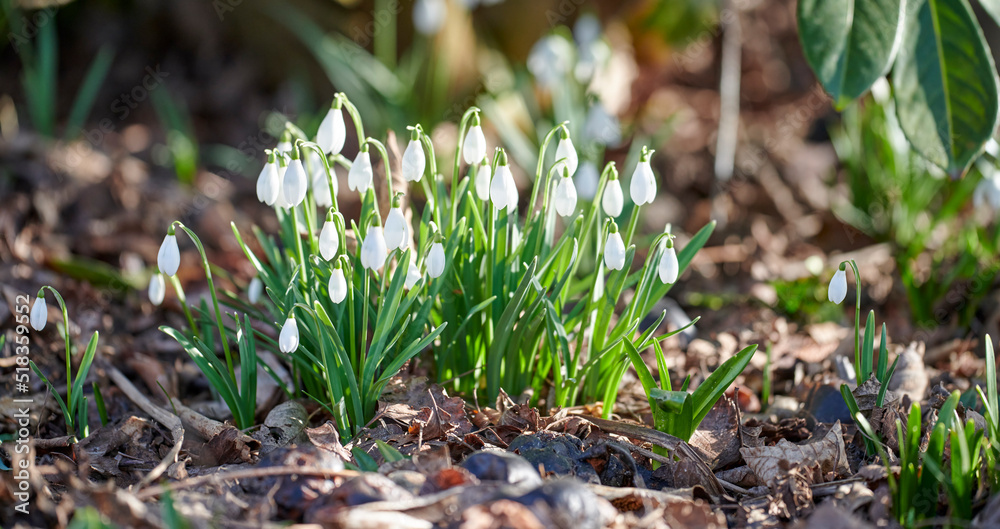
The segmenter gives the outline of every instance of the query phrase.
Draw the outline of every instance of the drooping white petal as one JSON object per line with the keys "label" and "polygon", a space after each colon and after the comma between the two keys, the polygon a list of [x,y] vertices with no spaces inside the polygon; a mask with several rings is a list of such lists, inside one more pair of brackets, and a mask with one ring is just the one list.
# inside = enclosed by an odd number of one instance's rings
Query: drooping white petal
{"label": "drooping white petal", "polygon": [[48,314],[47,309],[47,305],[44,297],[37,297],[31,308],[29,318],[29,322],[32,328],[37,331],[42,331],[47,323],[47,318]]}
{"label": "drooping white petal", "polygon": [[489,191],[490,199],[497,210],[500,211],[508,207],[508,203],[510,195],[510,191],[508,188],[512,180],[507,176],[510,171],[506,166],[497,166],[496,172],[493,176]]}
{"label": "drooping white petal", "polygon": [[308,184],[308,180],[301,159],[293,159],[289,164],[283,179],[282,188],[284,197],[289,208],[296,207],[303,202],[306,195]]}
{"label": "drooping white petal", "polygon": [[838,270],[833,276],[829,285],[828,294],[829,301],[839,304],[843,302],[847,294],[846,270]]}
{"label": "drooping white petal", "polygon": [[626,255],[626,251],[622,237],[619,232],[609,233],[605,246],[604,253],[604,260],[605,264],[609,269],[616,270],[621,270],[624,266]]}
{"label": "drooping white petal", "polygon": [[344,145],[346,138],[346,128],[342,109],[338,109],[330,108],[322,121],[317,133],[316,142],[325,153],[332,154],[340,153]]}
{"label": "drooping white petal", "polygon": [[270,206],[274,204],[278,196],[279,190],[279,183],[278,171],[276,162],[267,162],[263,167],[259,175],[256,188],[258,200],[263,203]]}
{"label": "drooping white petal", "polygon": [[158,306],[164,301],[166,288],[164,276],[160,273],[152,274],[148,287],[148,295],[149,299],[153,305]]}
{"label": "drooping white petal", "polygon": [[373,179],[373,173],[369,151],[360,151],[354,161],[349,172],[348,179],[348,186],[351,190],[355,190],[364,195],[372,185]]}
{"label": "drooping white petal", "polygon": [[247,292],[248,299],[251,304],[256,304],[259,300],[263,292],[263,284],[259,277],[255,276],[250,282],[248,287]]}
{"label": "drooping white petal", "polygon": [[489,200],[490,196],[490,186],[492,174],[492,170],[489,164],[482,164],[478,166],[475,175],[475,190],[478,198],[483,201]]}
{"label": "drooping white petal", "polygon": [[437,278],[443,273],[446,263],[446,258],[443,246],[439,241],[432,244],[426,260],[426,266],[428,274],[431,278]]}
{"label": "drooping white petal", "polygon": [[675,249],[672,247],[665,249],[660,261],[658,268],[659,279],[666,284],[672,284],[676,282],[679,274],[679,265]]}
{"label": "drooping white petal", "polygon": [[420,33],[426,36],[431,36],[437,34],[445,22],[447,11],[447,5],[445,0],[416,0],[413,6],[413,21],[415,29]]}
{"label": "drooping white petal", "polygon": [[277,208],[288,208],[290,207],[289,203],[284,194],[284,177],[287,171],[287,165],[283,166],[279,164],[278,167],[278,194],[275,201],[272,205]]}
{"label": "drooping white petal", "polygon": [[426,168],[426,158],[420,141],[415,139],[411,139],[408,144],[401,161],[401,169],[403,177],[407,181],[419,181],[422,177]]}
{"label": "drooping white petal", "polygon": [[298,348],[299,342],[299,332],[296,320],[294,317],[289,317],[283,325],[279,335],[279,348],[281,352],[286,354],[294,352]]}
{"label": "drooping white petal", "polygon": [[623,192],[619,180],[615,179],[608,181],[602,199],[602,207],[606,215],[612,218],[616,218],[621,215],[623,209],[624,201]]}
{"label": "drooping white petal", "polygon": [[486,157],[486,140],[480,125],[475,125],[469,128],[463,143],[463,157],[466,163],[470,165],[480,162]]}
{"label": "drooping white petal", "polygon": [[[571,176],[575,174],[578,167],[578,156],[571,138],[567,137],[559,140],[556,151],[555,158],[557,160],[565,159],[563,162],[557,162],[561,165],[565,166]],[[558,174],[562,175],[562,170],[560,167]]]}
{"label": "drooping white petal", "polygon": [[328,290],[332,301],[336,304],[340,304],[346,297],[348,290],[344,269],[339,267],[333,269],[328,285]]}
{"label": "drooping white petal", "polygon": [[592,200],[597,194],[600,176],[599,171],[596,165],[589,161],[585,161],[579,168],[574,177],[575,184],[579,197],[588,201]]}
{"label": "drooping white petal", "polygon": [[412,289],[421,278],[421,275],[419,270],[415,263],[414,263],[412,259],[409,263],[406,276],[404,280],[404,287],[407,289]]}
{"label": "drooping white petal", "polygon": [[169,234],[165,236],[158,252],[157,261],[159,271],[168,276],[174,276],[178,270],[180,262],[180,257],[178,245],[176,239],[176,235]]}
{"label": "drooping white petal", "polygon": [[388,248],[393,249],[395,248],[404,249],[408,246],[408,228],[406,219],[400,208],[391,208],[387,216],[384,232],[385,242]]}
{"label": "drooping white petal", "polygon": [[363,241],[360,256],[363,268],[373,270],[377,270],[382,267],[388,255],[386,243],[382,226],[373,226],[368,229],[367,235]]}
{"label": "drooping white petal", "polygon": [[513,178],[513,175],[508,166],[502,166],[504,175],[507,181],[507,203],[508,213],[512,213],[517,209],[519,201],[519,195],[517,186]]}
{"label": "drooping white petal", "polygon": [[[311,186],[313,190],[316,205],[320,207],[332,207],[333,202],[331,194],[330,181],[327,174],[326,167],[321,158],[313,150],[309,150],[307,155],[309,163],[309,168],[311,172]],[[335,186],[337,183],[337,178],[334,166],[330,166],[330,174]]]}
{"label": "drooping white petal", "polygon": [[633,173],[630,185],[630,194],[633,201],[636,205],[651,204],[656,194],[656,186],[655,177],[648,161],[640,161]]}
{"label": "drooping white petal", "polygon": [[555,190],[553,198],[556,211],[561,217],[568,217],[574,214],[577,202],[577,191],[574,183],[572,177],[560,177]]}
{"label": "drooping white petal", "polygon": [[328,220],[324,224],[319,237],[319,248],[321,256],[328,261],[336,257],[339,247],[339,234],[336,225],[333,221]]}

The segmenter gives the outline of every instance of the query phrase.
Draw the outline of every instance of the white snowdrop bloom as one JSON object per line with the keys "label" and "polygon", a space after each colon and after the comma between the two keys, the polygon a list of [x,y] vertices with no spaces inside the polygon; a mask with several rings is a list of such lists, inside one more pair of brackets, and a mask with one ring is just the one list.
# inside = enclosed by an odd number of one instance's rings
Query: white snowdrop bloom
{"label": "white snowdrop bloom", "polygon": [[363,148],[357,155],[350,169],[348,176],[348,185],[349,189],[358,191],[362,196],[366,193],[368,189],[372,187],[373,181],[373,173],[370,155],[367,149]]}
{"label": "white snowdrop bloom", "polygon": [[164,276],[160,273],[155,273],[150,279],[148,287],[148,295],[149,299],[153,305],[158,306],[164,301],[166,288]]}
{"label": "white snowdrop bloom", "polygon": [[616,218],[621,215],[623,209],[624,201],[623,193],[620,182],[617,178],[613,178],[608,181],[602,197],[602,207],[606,215],[612,218]]}
{"label": "white snowdrop bloom", "polygon": [[360,256],[362,266],[367,269],[374,270],[378,270],[383,266],[388,254],[386,242],[384,237],[383,228],[380,226],[371,226],[368,230],[367,235],[363,241]]}
{"label": "white snowdrop bloom", "polygon": [[490,196],[490,187],[492,175],[492,170],[489,164],[484,160],[480,164],[476,170],[475,177],[475,191],[478,198],[483,201],[489,200]]}
{"label": "white snowdrop bloom", "polygon": [[341,152],[345,143],[346,137],[346,128],[342,109],[331,107],[321,123],[316,136],[316,142],[325,153],[330,154],[336,154]]}
{"label": "white snowdrop bloom", "polygon": [[579,197],[587,201],[591,200],[595,197],[598,190],[600,176],[598,168],[593,162],[586,161],[580,165],[574,177],[575,186],[577,190]]}
{"label": "white snowdrop bloom", "polygon": [[586,139],[602,145],[617,145],[622,141],[620,124],[617,118],[609,113],[599,101],[591,106],[584,124],[583,134]]}
{"label": "white snowdrop bloom", "polygon": [[473,124],[469,129],[463,143],[463,158],[467,164],[471,165],[482,161],[486,155],[486,140],[478,119],[474,117]]}
{"label": "white snowdrop bloom", "polygon": [[416,265],[412,259],[408,265],[407,273],[404,282],[404,287],[407,289],[412,289],[421,278],[421,275],[419,269]]}
{"label": "white snowdrop bloom", "polygon": [[344,270],[341,266],[336,266],[333,270],[328,285],[328,290],[332,301],[336,304],[343,302],[347,295],[348,291],[348,287]]}
{"label": "white snowdrop bloom", "polygon": [[555,208],[557,213],[563,217],[569,217],[574,214],[577,202],[577,191],[573,180],[566,172],[557,182],[553,198]]}
{"label": "white snowdrop bloom", "polygon": [[32,328],[37,331],[42,331],[47,323],[47,318],[48,314],[47,309],[47,305],[43,293],[40,291],[30,310],[29,321]]}
{"label": "white snowdrop bloom", "polygon": [[[565,167],[571,176],[575,174],[578,167],[578,156],[571,138],[567,135],[566,137],[560,139],[558,143],[555,156],[557,163]],[[562,169],[557,169],[557,173],[562,173]],[[557,160],[565,160],[560,162]]]}
{"label": "white snowdrop bloom", "polygon": [[299,331],[295,317],[293,315],[287,318],[281,329],[278,342],[280,351],[287,354],[297,350],[299,343]]}
{"label": "white snowdrop bloom", "polygon": [[637,205],[641,205],[653,202],[655,197],[657,188],[654,174],[653,174],[648,157],[644,156],[644,159],[639,161],[632,176],[630,186],[630,195],[633,201]]}
{"label": "white snowdrop bloom", "polygon": [[620,270],[624,267],[626,256],[626,251],[623,240],[616,227],[608,236],[605,244],[604,253],[604,261],[606,266],[612,270]]}
{"label": "white snowdrop bloom", "polygon": [[256,188],[258,200],[266,205],[273,206],[278,197],[280,182],[277,163],[273,153],[263,167],[259,175]]}
{"label": "white snowdrop bloom", "polygon": [[[311,186],[313,190],[316,205],[320,207],[332,207],[333,201],[331,193],[330,182],[324,162],[316,152],[311,149],[307,151],[307,156],[311,173]],[[335,186],[337,183],[336,173],[332,165],[330,168],[330,174]]]}
{"label": "white snowdrop bloom", "polygon": [[661,258],[658,268],[659,279],[666,284],[672,284],[677,281],[679,272],[679,265],[675,249],[671,242],[665,250]]}
{"label": "white snowdrop bloom", "polygon": [[302,203],[305,198],[308,186],[308,180],[301,159],[293,159],[289,164],[283,178],[282,187],[283,195],[289,208],[293,208]]}
{"label": "white snowdrop bloom", "polygon": [[251,304],[256,304],[259,300],[263,292],[263,283],[259,277],[255,276],[250,282],[248,287],[247,292],[248,299]]}
{"label": "white snowdrop bloom", "polygon": [[432,245],[426,259],[426,266],[428,275],[432,278],[440,277],[445,268],[446,262],[446,258],[443,246],[439,241],[432,244]]}
{"label": "white snowdrop bloom", "polygon": [[493,177],[490,187],[490,198],[495,208],[500,211],[508,207],[510,211],[516,208],[518,199],[516,186],[513,180],[512,173],[507,165],[499,165]]}
{"label": "white snowdrop bloom", "polygon": [[833,276],[829,285],[828,294],[829,301],[839,304],[843,302],[847,294],[847,288],[846,273],[845,269],[841,268]]}
{"label": "white snowdrop bloom", "polygon": [[447,11],[447,7],[446,0],[416,0],[413,6],[413,21],[415,29],[420,33],[426,36],[436,35],[443,26],[446,19]]}
{"label": "white snowdrop bloom", "polygon": [[278,194],[273,204],[272,205],[277,208],[286,208],[290,207],[284,193],[284,176],[287,171],[287,165],[283,157],[278,163]]}
{"label": "white snowdrop bloom", "polygon": [[419,181],[422,177],[426,168],[426,158],[421,143],[418,139],[411,139],[408,144],[401,161],[401,169],[403,177],[407,181]]}
{"label": "white snowdrop bloom", "polygon": [[327,220],[324,224],[319,236],[319,248],[321,256],[326,260],[329,261],[335,258],[339,249],[339,233],[336,224],[333,220]]}
{"label": "white snowdrop bloom", "polygon": [[541,38],[533,45],[527,60],[527,67],[542,87],[551,88],[564,78],[574,61],[574,53],[572,45],[563,36],[553,34]]}
{"label": "white snowdrop bloom", "polygon": [[403,213],[398,205],[391,208],[386,219],[384,232],[385,242],[389,249],[393,249],[398,248],[404,251],[408,244],[408,227],[407,222]]}
{"label": "white snowdrop bloom", "polygon": [[291,152],[292,148],[292,143],[289,135],[282,135],[282,139],[279,142],[275,148],[276,151],[287,154]]}
{"label": "white snowdrop bloom", "polygon": [[180,255],[178,246],[175,235],[171,229],[165,237],[159,249],[157,259],[158,268],[160,272],[169,276],[173,276],[177,273],[180,262]]}

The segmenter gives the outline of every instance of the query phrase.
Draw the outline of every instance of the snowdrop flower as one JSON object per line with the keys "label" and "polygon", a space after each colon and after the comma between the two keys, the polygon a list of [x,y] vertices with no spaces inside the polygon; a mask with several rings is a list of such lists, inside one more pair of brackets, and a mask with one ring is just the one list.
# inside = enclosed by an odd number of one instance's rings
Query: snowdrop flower
{"label": "snowdrop flower", "polygon": [[420,271],[412,259],[409,263],[406,276],[404,280],[404,286],[407,290],[412,289],[421,278]]}
{"label": "snowdrop flower", "polygon": [[287,354],[294,352],[298,348],[299,342],[299,332],[296,320],[293,313],[286,320],[281,329],[278,342],[280,351]]}
{"label": "snowdrop flower", "polygon": [[180,262],[180,257],[179,250],[173,226],[171,226],[160,247],[157,258],[158,267],[160,272],[169,276],[173,276],[177,273]]}
{"label": "snowdrop flower", "polygon": [[563,166],[563,174],[557,183],[553,198],[556,211],[561,217],[569,217],[574,214],[577,202],[577,191],[573,180],[570,176],[569,169]]}
{"label": "snowdrop flower", "polygon": [[372,166],[367,144],[362,146],[351,167],[348,176],[348,187],[352,190],[357,190],[362,196],[366,193],[368,189],[372,187],[373,179],[373,173]]}
{"label": "snowdrop flower", "polygon": [[319,237],[319,248],[321,256],[326,260],[329,261],[336,257],[339,247],[339,232],[335,222],[330,214],[324,224]]}
{"label": "snowdrop flower", "polygon": [[273,204],[272,205],[277,208],[288,208],[289,205],[284,193],[283,187],[284,176],[287,171],[287,159],[283,156],[278,157],[278,194]]}
{"label": "snowdrop flower", "polygon": [[464,139],[462,152],[465,162],[470,165],[477,163],[484,159],[486,155],[486,140],[480,125],[480,120],[478,114],[474,114],[472,118],[470,127]]}
{"label": "snowdrop flower", "polygon": [[[567,168],[569,175],[575,175],[578,165],[578,156],[573,143],[565,127],[561,130],[561,136],[557,146],[555,157],[557,161],[564,160],[557,163]],[[561,173],[561,170],[556,170]]]}
{"label": "snowdrop flower", "polygon": [[272,152],[268,152],[268,160],[263,167],[259,175],[256,188],[258,200],[266,205],[273,206],[278,197],[280,180],[275,154]]}
{"label": "snowdrop flower", "polygon": [[380,269],[383,265],[388,255],[387,247],[383,232],[383,227],[376,225],[370,227],[364,240],[361,247],[360,258],[362,265],[365,269],[376,270]]}
{"label": "snowdrop flower", "polygon": [[475,177],[475,191],[478,198],[483,201],[489,200],[490,196],[490,186],[492,175],[492,170],[489,164],[484,157],[484,158],[476,170]]}
{"label": "snowdrop flower", "polygon": [[282,193],[288,208],[293,208],[302,203],[305,198],[308,186],[308,182],[304,166],[298,156],[297,152],[293,152],[293,158],[289,164],[284,174],[282,185]]}
{"label": "snowdrop flower", "polygon": [[621,236],[618,230],[617,224],[612,221],[610,225],[610,231],[605,244],[604,253],[604,262],[607,267],[612,270],[620,270],[624,267],[626,256],[626,250]]}
{"label": "snowdrop flower", "polygon": [[445,0],[416,0],[413,7],[413,21],[415,29],[420,33],[426,36],[436,35],[440,30],[445,22],[447,11],[447,5]]}
{"label": "snowdrop flower", "polygon": [[409,182],[420,180],[425,172],[426,164],[425,154],[418,136],[418,131],[414,131],[401,160],[401,169],[404,179]]}
{"label": "snowdrop flower", "polygon": [[432,278],[440,277],[445,268],[446,262],[446,258],[443,246],[441,242],[436,242],[432,244],[426,260],[426,266],[428,275]]}
{"label": "snowdrop flower", "polygon": [[384,233],[385,237],[385,242],[388,248],[393,249],[398,248],[404,251],[408,245],[408,226],[404,215],[400,207],[402,193],[397,193],[394,198],[392,207],[387,216]]}
{"label": "snowdrop flower", "polygon": [[328,285],[328,289],[331,299],[335,304],[339,304],[344,301],[348,292],[348,287],[344,270],[339,262],[338,262],[333,269]]}
{"label": "snowdrop flower", "polygon": [[276,151],[280,153],[286,154],[290,153],[293,147],[290,133],[286,131],[282,134],[281,139],[275,148]]}
{"label": "snowdrop flower", "polygon": [[155,273],[150,279],[148,287],[148,295],[149,299],[153,305],[158,306],[164,301],[166,288],[163,273]]}
{"label": "snowdrop flower", "polygon": [[600,177],[599,171],[597,167],[593,162],[587,161],[580,165],[578,170],[574,177],[575,184],[579,197],[585,200],[592,200],[597,194]]}
{"label": "snowdrop flower", "polygon": [[47,323],[48,312],[43,290],[39,290],[38,294],[31,308],[29,318],[29,322],[32,328],[37,331],[42,331]]}
{"label": "snowdrop flower", "polygon": [[339,98],[334,101],[321,123],[316,136],[316,142],[325,153],[330,154],[335,154],[340,153],[345,143],[346,137],[346,130],[343,112],[341,108],[342,104]]}
{"label": "snowdrop flower", "polygon": [[263,284],[259,277],[255,276],[250,282],[247,291],[248,299],[251,304],[256,304],[259,300],[263,292]]}
{"label": "snowdrop flower", "polygon": [[330,174],[328,178],[326,166],[318,154],[314,150],[308,149],[307,156],[311,172],[311,186],[314,192],[314,199],[318,207],[332,207],[333,203],[330,184],[330,176],[336,186],[337,182],[336,173],[333,166],[330,167]]}
{"label": "snowdrop flower", "polygon": [[653,202],[656,194],[656,182],[655,177],[650,166],[650,158],[653,152],[644,147],[642,156],[633,173],[630,185],[630,194],[633,201],[636,205],[641,205]]}
{"label": "snowdrop flower", "polygon": [[573,62],[573,47],[563,36],[552,34],[542,38],[533,45],[527,60],[527,67],[542,87],[551,88],[564,78]]}
{"label": "snowdrop flower", "polygon": [[833,276],[829,285],[828,294],[829,301],[839,304],[843,302],[847,294],[847,286],[845,264],[841,264],[840,268]]}
{"label": "snowdrop flower", "polygon": [[602,199],[602,207],[606,215],[612,218],[616,218],[621,215],[624,203],[623,192],[616,171],[612,170],[610,177],[606,185]]}
{"label": "snowdrop flower", "polygon": [[661,258],[658,268],[659,279],[666,284],[672,284],[677,281],[679,273],[679,265],[675,249],[673,243],[672,237],[669,237],[666,244],[666,248]]}
{"label": "snowdrop flower", "polygon": [[500,211],[506,208],[511,212],[516,209],[519,198],[515,182],[507,162],[506,155],[502,153],[500,162],[493,177],[490,187],[490,198],[493,203],[495,208]]}

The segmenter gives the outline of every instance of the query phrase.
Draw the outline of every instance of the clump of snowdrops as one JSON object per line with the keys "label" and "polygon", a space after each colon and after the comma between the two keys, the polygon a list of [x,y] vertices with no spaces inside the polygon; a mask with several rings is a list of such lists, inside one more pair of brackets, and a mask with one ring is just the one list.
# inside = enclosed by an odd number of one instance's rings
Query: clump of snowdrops
{"label": "clump of snowdrops", "polygon": [[[462,117],[448,185],[433,143],[419,125],[414,125],[399,166],[393,165],[382,142],[366,135],[359,112],[343,94],[337,95],[314,135],[307,135],[290,123],[280,143],[269,155],[256,184],[259,201],[274,207],[281,229],[277,236],[254,231],[261,252],[253,252],[233,224],[233,231],[257,274],[247,288],[247,299],[227,294],[221,302],[246,314],[223,317],[204,250],[194,233],[175,221],[159,253],[159,271],[172,279],[189,321],[187,330],[168,329],[204,371],[242,428],[253,424],[254,380],[246,366],[260,348],[281,352],[294,369],[294,388],[281,384],[290,395],[305,394],[328,409],[343,434],[353,435],[373,417],[381,390],[405,363],[425,351],[436,380],[470,397],[495,399],[502,389],[512,395],[531,389],[533,402],[555,407],[602,400],[609,415],[622,377],[630,365],[629,351],[644,351],[681,330],[658,334],[665,313],[648,326],[639,325],[682,273],[711,234],[714,222],[704,227],[679,249],[669,227],[652,241],[640,265],[633,242],[641,209],[654,201],[658,185],[650,164],[654,152],[645,148],[627,183],[629,195],[613,161],[604,166],[593,202],[579,201],[573,178],[579,159],[565,122],[544,134],[530,192],[525,201],[503,148],[490,149],[482,129],[479,108],[470,108]],[[213,304],[189,310],[175,277],[179,256],[175,228],[185,230],[201,252]],[[346,171],[349,189],[362,202],[359,217],[347,219],[338,205],[338,181]],[[345,118],[352,120],[360,148],[352,160],[342,152],[348,135]],[[237,343],[243,366],[238,384],[229,342]],[[154,277],[150,290],[161,300],[163,279]],[[415,195],[423,209],[406,206]]]}

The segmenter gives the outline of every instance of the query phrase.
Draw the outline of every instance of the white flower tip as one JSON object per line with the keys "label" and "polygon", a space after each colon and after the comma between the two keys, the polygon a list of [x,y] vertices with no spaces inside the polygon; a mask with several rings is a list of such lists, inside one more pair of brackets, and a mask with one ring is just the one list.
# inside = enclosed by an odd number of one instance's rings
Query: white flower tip
{"label": "white flower tip", "polygon": [[37,331],[42,331],[47,323],[47,315],[48,317],[47,305],[44,297],[37,297],[30,310],[29,322],[32,328]]}
{"label": "white flower tip", "polygon": [[174,234],[169,234],[165,236],[158,253],[157,260],[159,271],[168,276],[174,276],[178,271],[180,260],[179,248]]}
{"label": "white flower tip", "polygon": [[828,297],[829,301],[839,304],[843,302],[847,294],[846,270],[838,270],[831,280],[828,291]]}
{"label": "white flower tip", "polygon": [[284,324],[279,335],[279,348],[282,353],[288,354],[293,352],[298,348],[299,342],[299,332],[296,321],[294,317],[289,317]]}

